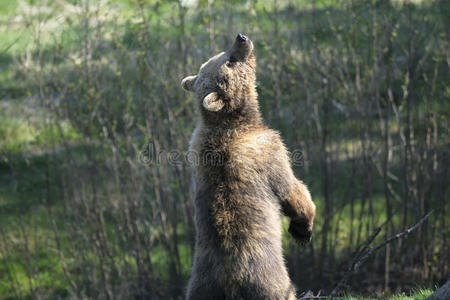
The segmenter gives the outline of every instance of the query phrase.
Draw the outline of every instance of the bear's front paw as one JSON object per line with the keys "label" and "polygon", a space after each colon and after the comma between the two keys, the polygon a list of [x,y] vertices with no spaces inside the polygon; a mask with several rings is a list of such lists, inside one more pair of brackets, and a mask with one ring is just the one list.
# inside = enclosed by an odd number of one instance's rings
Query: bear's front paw
{"label": "bear's front paw", "polygon": [[302,244],[305,244],[311,240],[312,236],[312,225],[309,224],[306,220],[292,219],[290,223],[290,225],[288,231],[296,241]]}

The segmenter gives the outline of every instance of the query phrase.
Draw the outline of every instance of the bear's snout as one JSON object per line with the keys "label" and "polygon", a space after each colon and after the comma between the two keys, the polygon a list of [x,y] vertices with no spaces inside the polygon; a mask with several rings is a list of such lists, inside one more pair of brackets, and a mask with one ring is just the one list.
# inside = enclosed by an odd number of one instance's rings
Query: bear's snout
{"label": "bear's snout", "polygon": [[228,56],[232,57],[238,61],[245,61],[253,51],[253,45],[251,40],[246,36],[240,33],[237,36],[233,45],[227,52]]}
{"label": "bear's snout", "polygon": [[247,41],[248,39],[246,36],[240,33],[239,33],[236,38],[237,41],[241,43],[243,43]]}

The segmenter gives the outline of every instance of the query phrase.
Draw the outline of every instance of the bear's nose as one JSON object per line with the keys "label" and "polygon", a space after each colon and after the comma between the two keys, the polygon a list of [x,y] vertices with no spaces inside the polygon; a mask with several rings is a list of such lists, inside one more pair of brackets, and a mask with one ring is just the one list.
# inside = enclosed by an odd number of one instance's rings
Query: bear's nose
{"label": "bear's nose", "polygon": [[246,36],[240,33],[239,33],[236,38],[237,41],[242,43],[247,41],[248,39]]}

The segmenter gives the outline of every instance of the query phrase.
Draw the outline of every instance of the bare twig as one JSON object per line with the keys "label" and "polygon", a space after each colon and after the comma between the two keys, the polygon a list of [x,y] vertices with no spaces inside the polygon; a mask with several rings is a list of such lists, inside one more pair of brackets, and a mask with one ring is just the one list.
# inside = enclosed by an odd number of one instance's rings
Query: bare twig
{"label": "bare twig", "polygon": [[422,218],[412,227],[403,232],[397,234],[391,237],[385,241],[379,244],[375,247],[370,249],[359,261],[357,261],[354,267],[355,270],[367,260],[369,256],[370,256],[376,251],[390,243],[400,238],[406,237],[408,234],[415,230],[422,225],[422,224],[433,212],[433,210],[428,213]]}
{"label": "bare twig", "polygon": [[383,225],[377,228],[373,234],[367,239],[363,246],[361,250],[357,251],[352,263],[340,281],[336,285],[332,292],[330,294],[331,297],[337,293],[339,289],[352,273],[356,271],[373,253],[380,249],[384,247],[388,244],[400,238],[404,238],[423,224],[423,222],[434,212],[432,210],[423,217],[413,226],[406,230],[391,237],[379,244],[374,247],[370,247],[370,245],[378,235],[381,230]]}

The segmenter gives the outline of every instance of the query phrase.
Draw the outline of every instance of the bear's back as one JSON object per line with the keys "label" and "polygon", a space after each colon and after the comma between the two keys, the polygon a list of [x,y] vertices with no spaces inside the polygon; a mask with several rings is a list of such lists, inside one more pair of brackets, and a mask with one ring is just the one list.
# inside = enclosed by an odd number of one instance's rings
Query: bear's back
{"label": "bear's back", "polygon": [[197,222],[197,229],[202,238],[201,242],[215,246],[231,255],[235,253],[241,258],[243,252],[252,251],[251,255],[266,254],[268,248],[281,250],[281,244],[279,240],[281,233],[281,220],[279,203],[269,185],[267,178],[267,171],[271,159],[281,146],[278,133],[263,126],[242,131],[228,131],[220,135],[207,129],[198,129],[192,138],[191,150],[195,150],[199,155],[200,159],[196,169],[196,197],[195,201]]}
{"label": "bear's back", "polygon": [[[264,127],[260,127],[249,130],[229,132],[221,137],[209,135],[207,130],[199,128],[195,131],[191,144],[191,151],[198,151],[200,156],[213,151],[217,152],[217,157],[223,154],[223,160],[205,159],[203,164],[198,164],[196,170],[196,183],[197,187],[195,202],[197,235],[194,273],[217,284],[218,289],[234,299],[236,294],[242,295],[247,290],[256,298],[273,299],[264,295],[279,289],[291,293],[288,289],[290,282],[282,257],[281,232],[281,216],[279,202],[270,187],[267,177],[267,170],[274,155],[284,147],[277,132]],[[221,287],[229,287],[222,291]]]}

